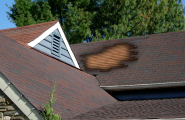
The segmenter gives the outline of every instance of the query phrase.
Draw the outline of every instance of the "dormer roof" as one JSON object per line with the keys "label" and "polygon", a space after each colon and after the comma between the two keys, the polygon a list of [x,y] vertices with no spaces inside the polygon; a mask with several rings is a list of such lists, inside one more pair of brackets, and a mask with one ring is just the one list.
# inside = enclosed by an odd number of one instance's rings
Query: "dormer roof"
{"label": "dormer roof", "polygon": [[0,30],[0,34],[1,33],[6,36],[15,40],[20,44],[25,46],[33,48],[43,53],[59,60],[77,68],[80,69],[80,68],[74,55],[65,36],[63,31],[58,20],[54,21],[43,23],[14,28],[2,30]]}
{"label": "dormer roof", "polygon": [[37,24],[24,26],[20,27],[12,28],[8,29],[0,30],[0,34],[1,33],[6,36],[15,40],[19,43],[23,45],[25,45],[30,42],[34,40],[42,34],[52,26],[58,22],[58,20],[54,20],[56,21],[53,21]]}

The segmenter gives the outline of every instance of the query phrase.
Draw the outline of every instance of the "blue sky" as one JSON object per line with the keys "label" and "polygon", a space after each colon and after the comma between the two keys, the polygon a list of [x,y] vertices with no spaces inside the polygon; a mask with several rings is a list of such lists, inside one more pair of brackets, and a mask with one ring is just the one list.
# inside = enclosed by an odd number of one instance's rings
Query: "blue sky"
{"label": "blue sky", "polygon": [[0,21],[1,21],[0,25],[0,29],[4,29],[16,27],[16,25],[15,24],[10,22],[10,20],[8,20],[7,15],[7,13],[5,12],[9,11],[9,9],[5,4],[9,5],[7,6],[12,6],[12,3],[14,3],[14,0],[0,0],[0,13],[1,17]]}
{"label": "blue sky", "polygon": [[[6,11],[7,12],[9,12],[9,9],[8,8],[5,4],[9,5],[8,6],[12,6],[12,3],[14,3],[14,0],[0,0],[0,13],[1,17],[0,22],[1,20],[0,26],[0,30],[3,29],[12,28],[17,26],[15,24],[10,22],[10,20],[8,20],[7,15]],[[184,7],[185,5],[185,0],[182,0]]]}

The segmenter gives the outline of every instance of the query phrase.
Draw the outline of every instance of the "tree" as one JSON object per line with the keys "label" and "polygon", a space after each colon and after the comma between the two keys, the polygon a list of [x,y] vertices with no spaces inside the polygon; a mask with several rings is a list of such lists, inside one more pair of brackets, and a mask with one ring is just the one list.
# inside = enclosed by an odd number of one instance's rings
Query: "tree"
{"label": "tree", "polygon": [[[84,40],[88,42],[95,41],[114,39],[135,36],[146,35],[160,33],[169,32],[180,31],[184,30],[185,19],[183,6],[181,0],[75,0],[35,0],[34,2],[30,0],[15,0],[15,4],[10,9],[12,13],[8,13],[9,18],[19,26],[27,25],[32,24],[39,23],[59,19],[66,36],[70,43],[80,43],[84,41]],[[46,13],[42,11],[45,9]]]}
{"label": "tree", "polygon": [[[105,40],[119,38],[135,36],[154,34],[159,33],[168,32],[179,31],[184,30],[184,26],[185,20],[183,13],[183,8],[182,3],[181,1],[171,0],[131,0],[123,0],[125,1],[117,0],[108,0],[105,2],[101,3],[101,5],[98,16],[96,16],[98,20],[100,21],[96,22],[95,28],[99,28],[95,30],[95,35],[93,36],[95,40]],[[96,26],[100,26],[101,24],[101,29]]]}
{"label": "tree", "polygon": [[51,21],[57,19],[57,16],[53,16],[51,13],[49,4],[46,2],[39,0],[35,1],[27,0],[14,0],[15,2],[12,7],[9,7],[9,8],[12,13],[8,12],[7,11],[8,17],[8,19],[11,19],[11,22],[15,23],[17,27],[28,25],[40,23]]}
{"label": "tree", "polygon": [[57,99],[55,96],[56,96],[55,91],[56,90],[55,87],[56,84],[54,84],[54,86],[51,93],[50,92],[49,99],[49,103],[43,104],[44,110],[43,111],[44,119],[47,120],[61,120],[61,118],[58,114],[54,114],[53,111],[53,107],[52,109],[53,102],[54,104]]}

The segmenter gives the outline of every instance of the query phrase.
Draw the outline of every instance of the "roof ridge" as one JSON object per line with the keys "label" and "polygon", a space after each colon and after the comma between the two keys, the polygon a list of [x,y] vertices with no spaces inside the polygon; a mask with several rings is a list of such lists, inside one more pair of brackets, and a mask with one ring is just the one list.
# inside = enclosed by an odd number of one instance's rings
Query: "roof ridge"
{"label": "roof ridge", "polygon": [[53,20],[55,21],[43,22],[45,23],[40,23],[29,25],[18,27],[11,28],[5,29],[0,30],[0,33],[5,31],[12,30],[16,29],[25,28],[32,26],[34,27],[34,26],[46,24],[54,22],[58,22],[60,20]]}
{"label": "roof ridge", "polygon": [[185,30],[183,31],[167,32],[163,33],[153,34],[147,35],[135,36],[122,38],[114,39],[107,40],[95,41],[83,43],[69,44],[72,46],[76,46],[82,44],[91,44],[96,43],[99,42],[97,43],[104,42],[112,41],[124,39],[128,39],[133,38],[131,39],[135,38],[146,37],[160,35],[171,34],[182,33],[180,32],[185,32]]}

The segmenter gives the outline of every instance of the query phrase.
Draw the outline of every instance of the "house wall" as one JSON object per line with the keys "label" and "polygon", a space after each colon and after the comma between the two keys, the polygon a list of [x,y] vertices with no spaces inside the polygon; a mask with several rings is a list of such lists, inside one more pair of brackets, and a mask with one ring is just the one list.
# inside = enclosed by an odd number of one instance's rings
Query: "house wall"
{"label": "house wall", "polygon": [[18,107],[6,96],[2,90],[0,90],[0,120],[11,120],[9,119],[14,120],[28,120],[28,119]]}

